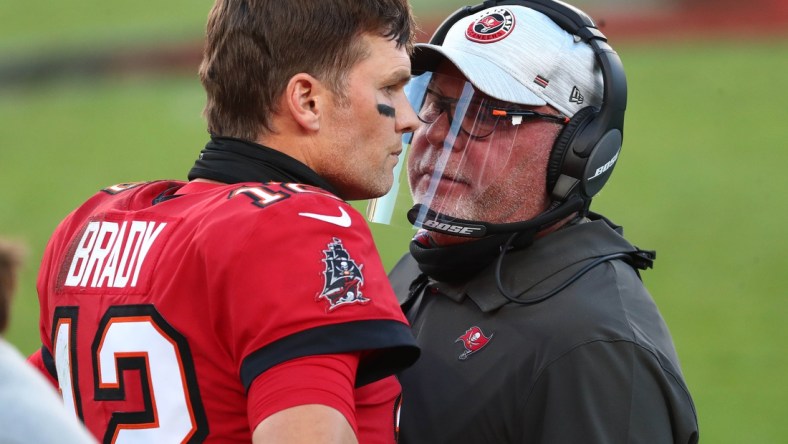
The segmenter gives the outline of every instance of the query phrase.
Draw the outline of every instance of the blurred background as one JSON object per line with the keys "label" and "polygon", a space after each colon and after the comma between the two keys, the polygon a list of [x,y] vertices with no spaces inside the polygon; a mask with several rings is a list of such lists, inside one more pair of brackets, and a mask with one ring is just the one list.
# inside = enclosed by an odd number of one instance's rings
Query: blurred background
{"label": "blurred background", "polygon": [[[624,148],[615,173],[592,207],[625,227],[627,237],[638,246],[659,251],[655,268],[643,274],[645,281],[670,326],[699,415],[702,443],[784,443],[788,438],[788,349],[788,297],[788,243],[782,227],[788,222],[788,175],[780,169],[788,163],[788,86],[788,2],[784,0],[577,0],[574,4],[592,15],[623,59],[630,87]],[[213,0],[124,1],[88,0],[1,0],[0,13],[0,235],[26,242],[31,254],[23,273],[7,338],[26,354],[39,347],[35,277],[46,241],[60,219],[98,189],[115,183],[164,178],[183,179],[208,137],[201,114],[204,98],[197,76],[205,20]],[[455,0],[412,0],[424,41],[450,12],[467,3]],[[406,250],[411,229],[372,224],[385,266],[390,268]]]}

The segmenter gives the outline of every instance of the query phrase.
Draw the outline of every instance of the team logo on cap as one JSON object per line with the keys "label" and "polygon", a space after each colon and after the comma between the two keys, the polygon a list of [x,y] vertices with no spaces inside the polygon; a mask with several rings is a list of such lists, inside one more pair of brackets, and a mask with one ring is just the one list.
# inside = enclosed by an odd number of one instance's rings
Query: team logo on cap
{"label": "team logo on cap", "polygon": [[515,22],[514,15],[507,9],[503,8],[499,8],[486,13],[482,16],[471,23],[466,31],[466,36],[469,40],[480,43],[490,43],[499,41],[508,36],[514,28]]}

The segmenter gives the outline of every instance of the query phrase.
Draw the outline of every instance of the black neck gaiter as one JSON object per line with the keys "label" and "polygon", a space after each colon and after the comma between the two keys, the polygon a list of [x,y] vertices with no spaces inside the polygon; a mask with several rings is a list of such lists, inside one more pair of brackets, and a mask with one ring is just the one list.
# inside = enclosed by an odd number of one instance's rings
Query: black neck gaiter
{"label": "black neck gaiter", "polygon": [[501,253],[501,248],[511,235],[507,233],[488,237],[470,242],[447,246],[426,246],[418,240],[410,241],[410,252],[418,264],[420,270],[435,280],[450,283],[457,283],[466,281],[475,275],[495,260]]}
{"label": "black neck gaiter", "polygon": [[226,137],[212,136],[210,141],[206,145],[188,175],[189,180],[200,178],[213,180],[229,184],[244,182],[283,182],[297,183],[315,186],[332,193],[337,194],[334,188],[324,179],[304,164],[283,153],[265,146],[243,140]]}

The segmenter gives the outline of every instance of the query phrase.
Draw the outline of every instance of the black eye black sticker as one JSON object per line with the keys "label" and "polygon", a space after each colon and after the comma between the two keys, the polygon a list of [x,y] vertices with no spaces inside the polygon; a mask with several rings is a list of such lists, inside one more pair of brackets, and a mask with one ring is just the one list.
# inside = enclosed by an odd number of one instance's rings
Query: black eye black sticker
{"label": "black eye black sticker", "polygon": [[377,107],[378,112],[382,115],[386,117],[394,118],[396,113],[395,109],[394,108],[387,105],[382,104],[378,104]]}

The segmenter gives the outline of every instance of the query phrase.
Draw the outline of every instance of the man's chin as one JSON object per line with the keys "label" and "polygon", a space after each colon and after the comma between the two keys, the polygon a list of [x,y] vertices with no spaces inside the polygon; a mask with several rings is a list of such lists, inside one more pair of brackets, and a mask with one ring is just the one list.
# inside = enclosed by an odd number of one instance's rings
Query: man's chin
{"label": "man's chin", "polygon": [[416,203],[420,203],[435,212],[452,218],[469,219],[467,212],[463,210],[462,205],[455,201],[448,202],[434,199],[431,200],[427,199],[422,199],[420,200],[415,200]]}
{"label": "man's chin", "polygon": [[353,200],[373,199],[381,197],[387,194],[391,189],[393,185],[393,173],[384,181],[379,181],[379,183],[372,184],[364,189],[362,192],[366,197],[359,197]]}

